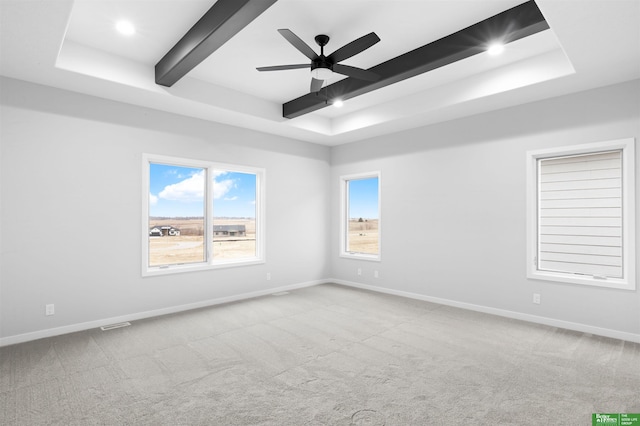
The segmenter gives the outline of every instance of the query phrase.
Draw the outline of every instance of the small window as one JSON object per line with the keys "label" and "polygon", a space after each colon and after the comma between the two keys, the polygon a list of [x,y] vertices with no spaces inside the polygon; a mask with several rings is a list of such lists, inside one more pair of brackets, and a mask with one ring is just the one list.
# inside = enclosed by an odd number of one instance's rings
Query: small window
{"label": "small window", "polygon": [[529,171],[528,182],[528,250],[529,278],[541,279],[624,289],[635,289],[635,211],[633,170],[634,150],[634,139],[577,146],[561,149],[528,152]]}
{"label": "small window", "polygon": [[380,260],[380,232],[381,228],[380,213],[380,174],[377,172],[364,174],[345,176],[341,177],[342,204],[341,249],[341,256],[373,260]]}
{"label": "small window", "polygon": [[264,179],[264,170],[241,166],[234,166],[169,157],[144,155],[143,244],[143,275],[151,275],[226,266],[261,263],[264,258],[262,199]]}

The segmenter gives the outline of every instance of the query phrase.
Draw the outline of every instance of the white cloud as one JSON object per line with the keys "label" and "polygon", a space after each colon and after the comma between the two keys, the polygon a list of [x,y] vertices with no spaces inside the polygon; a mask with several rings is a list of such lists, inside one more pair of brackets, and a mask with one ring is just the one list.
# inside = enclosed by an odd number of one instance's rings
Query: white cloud
{"label": "white cloud", "polygon": [[174,184],[166,186],[158,195],[158,197],[166,200],[187,202],[202,201],[204,198],[204,170],[198,171],[200,172],[195,173],[186,179]]}
{"label": "white cloud", "polygon": [[[218,180],[218,178],[227,174],[229,172],[222,170],[214,170],[213,175],[213,180],[214,186],[213,190],[214,194],[214,199],[219,199],[225,196],[234,186],[234,182],[230,179]],[[226,200],[228,198],[223,198]]]}
{"label": "white cloud", "polygon": [[223,197],[233,188],[234,184],[233,180],[228,179],[220,181],[214,179],[214,186],[213,190],[214,194],[214,199],[219,199]]}
{"label": "white cloud", "polygon": [[158,199],[158,197],[150,193],[149,196],[149,203],[152,207],[153,206],[157,205]]}
{"label": "white cloud", "polygon": [[[158,198],[172,201],[189,202],[201,202],[204,198],[204,178],[205,172],[202,170],[177,183],[168,185],[159,193],[157,197],[153,196],[155,200],[150,202],[154,206]],[[234,187],[234,183],[232,179],[218,180],[216,178],[227,173],[223,171],[221,172],[216,171],[213,183],[213,191],[214,199],[219,199],[223,197]],[[232,200],[238,197],[231,197]]]}
{"label": "white cloud", "polygon": [[227,201],[234,201],[238,199],[237,195],[232,197],[225,197],[224,200]]}

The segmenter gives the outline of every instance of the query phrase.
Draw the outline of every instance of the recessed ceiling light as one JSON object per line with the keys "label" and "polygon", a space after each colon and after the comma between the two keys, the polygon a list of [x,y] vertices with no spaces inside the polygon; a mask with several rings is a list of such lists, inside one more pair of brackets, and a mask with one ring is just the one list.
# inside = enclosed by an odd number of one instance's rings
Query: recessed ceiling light
{"label": "recessed ceiling light", "polygon": [[344,104],[342,100],[338,99],[336,100],[334,100],[332,104],[333,104],[333,106],[337,108],[341,108],[343,105]]}
{"label": "recessed ceiling light", "polygon": [[125,20],[121,20],[116,23],[116,28],[118,32],[124,35],[129,36],[133,35],[136,31],[135,28],[131,22]]}
{"label": "recessed ceiling light", "polygon": [[499,42],[494,42],[488,46],[487,53],[493,56],[495,56],[501,54],[504,50],[504,44],[503,44]]}

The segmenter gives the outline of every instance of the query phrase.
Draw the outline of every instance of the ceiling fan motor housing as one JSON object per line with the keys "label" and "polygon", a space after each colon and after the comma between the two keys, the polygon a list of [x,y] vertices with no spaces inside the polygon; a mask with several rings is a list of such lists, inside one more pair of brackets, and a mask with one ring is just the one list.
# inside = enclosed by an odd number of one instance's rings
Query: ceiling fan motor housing
{"label": "ceiling fan motor housing", "polygon": [[333,69],[333,65],[334,65],[328,58],[323,55],[320,56],[311,62],[311,69],[312,71],[318,68],[323,68],[328,69],[332,71]]}

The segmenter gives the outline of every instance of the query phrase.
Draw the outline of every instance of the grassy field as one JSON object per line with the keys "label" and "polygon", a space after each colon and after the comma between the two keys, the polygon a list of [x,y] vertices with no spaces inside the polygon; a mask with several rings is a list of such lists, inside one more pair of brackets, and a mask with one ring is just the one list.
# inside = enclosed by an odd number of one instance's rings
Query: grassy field
{"label": "grassy field", "polygon": [[[149,260],[150,266],[156,266],[180,263],[191,263],[204,261],[204,219],[151,219],[149,227],[158,226],[172,226],[181,230],[181,236],[149,237]],[[222,219],[214,218],[214,225],[245,225],[246,231],[246,236],[240,237],[213,237],[213,254],[215,259],[236,259],[254,256],[256,248],[255,241],[256,228],[254,219]]]}
{"label": "grassy field", "polygon": [[360,253],[373,254],[377,254],[379,249],[379,244],[378,219],[371,219],[361,222],[355,219],[349,221],[349,231],[347,251]]}
{"label": "grassy field", "polygon": [[[204,248],[204,219],[152,219],[148,227],[159,226],[173,226],[181,231],[181,236],[149,237],[149,256],[150,266],[156,266],[172,264],[201,262],[205,261]],[[240,237],[213,237],[213,254],[215,259],[240,259],[254,256],[256,248],[255,234],[256,230],[254,219],[214,219],[214,225],[246,225],[246,236]],[[348,251],[361,253],[374,254],[378,253],[379,245],[378,220],[369,220],[361,222],[352,219],[349,224],[349,244]]]}

